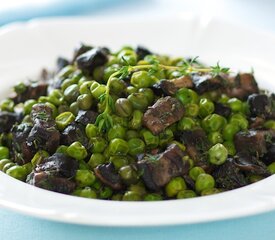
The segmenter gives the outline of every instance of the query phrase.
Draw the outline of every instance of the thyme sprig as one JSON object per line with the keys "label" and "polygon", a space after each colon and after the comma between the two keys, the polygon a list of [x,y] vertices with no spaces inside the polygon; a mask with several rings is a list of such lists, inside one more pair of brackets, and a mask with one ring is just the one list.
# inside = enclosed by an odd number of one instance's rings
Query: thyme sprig
{"label": "thyme sprig", "polygon": [[150,64],[131,66],[125,61],[126,65],[121,67],[119,71],[114,72],[109,78],[106,85],[106,92],[100,96],[100,102],[105,104],[105,108],[103,112],[98,116],[95,123],[98,127],[100,131],[104,130],[106,131],[113,126],[113,121],[111,115],[114,110],[114,102],[110,93],[110,89],[111,79],[117,77],[121,79],[127,77],[130,73],[141,70],[148,70],[149,75],[152,75],[160,70],[172,70],[181,72],[184,75],[188,75],[192,73],[207,73],[216,76],[220,74],[228,74],[230,70],[229,68],[224,68],[219,65],[219,61],[215,66],[205,67],[195,67],[193,63],[196,63],[198,56],[188,61],[184,61],[182,66],[171,66],[162,64],[157,60],[150,62]]}

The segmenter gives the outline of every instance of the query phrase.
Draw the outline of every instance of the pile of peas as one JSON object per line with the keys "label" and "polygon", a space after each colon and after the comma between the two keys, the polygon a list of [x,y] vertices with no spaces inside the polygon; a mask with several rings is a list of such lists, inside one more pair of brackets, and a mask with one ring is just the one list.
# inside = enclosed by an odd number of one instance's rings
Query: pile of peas
{"label": "pile of peas", "polygon": [[[151,152],[158,148],[164,149],[172,143],[176,144],[185,151],[185,144],[174,140],[175,132],[200,128],[205,131],[211,146],[206,153],[208,162],[216,166],[224,164],[229,155],[234,156],[236,152],[233,140],[235,134],[242,130],[247,130],[249,125],[247,118],[248,110],[247,103],[236,98],[232,98],[214,91],[200,95],[191,89],[185,88],[179,89],[174,97],[180,101],[185,109],[185,114],[181,120],[165,129],[160,135],[154,135],[150,130],[143,127],[142,118],[144,113],[158,98],[154,93],[151,87],[162,79],[172,79],[183,76],[181,72],[173,69],[158,69],[154,71],[147,69],[142,69],[129,74],[128,79],[122,79],[118,76],[110,78],[112,74],[118,71],[127,64],[131,66],[139,66],[151,64],[157,61],[166,66],[181,66],[185,61],[181,58],[174,58],[158,55],[148,55],[141,61],[132,47],[125,47],[116,53],[109,54],[108,62],[103,66],[96,67],[92,76],[88,76],[78,69],[75,63],[66,66],[56,74],[55,78],[61,82],[60,88],[54,89],[46,96],[41,96],[37,99],[30,99],[16,105],[11,98],[3,100],[0,105],[1,111],[16,112],[20,111],[24,116],[22,122],[31,124],[30,115],[33,106],[38,103],[44,103],[52,109],[52,113],[57,129],[61,132],[74,122],[80,110],[94,110],[101,114],[106,108],[106,104],[111,105],[110,117],[113,124],[109,129],[102,129],[100,124],[90,123],[85,126],[85,134],[89,141],[89,148],[85,147],[81,139],[74,142],[68,146],[62,144],[56,149],[56,153],[63,153],[79,161],[79,167],[73,179],[78,186],[71,195],[89,198],[107,199],[129,201],[150,201],[166,199],[177,199],[190,198],[217,193],[224,190],[216,188],[214,177],[204,171],[202,167],[196,166],[195,162],[189,158],[190,165],[189,176],[195,183],[194,189],[189,187],[183,177],[174,177],[160,192],[152,192],[146,188],[141,178],[141,174],[133,165],[137,160],[137,156],[146,152]],[[17,179],[24,181],[34,168],[51,154],[43,150],[38,150],[30,162],[20,166],[13,161],[9,146],[13,136],[9,133],[1,135],[0,158],[0,170]],[[98,165],[112,163],[126,187],[125,191],[116,191],[105,185],[95,176],[94,170]],[[232,114],[227,118],[215,113],[215,102],[221,103],[231,108]],[[14,87],[17,93],[24,92],[26,86],[23,82]],[[112,101],[107,104],[103,97],[108,88]],[[275,129],[275,123],[272,119],[265,123],[266,127]],[[268,166],[269,171],[273,174],[275,173],[275,162]]]}

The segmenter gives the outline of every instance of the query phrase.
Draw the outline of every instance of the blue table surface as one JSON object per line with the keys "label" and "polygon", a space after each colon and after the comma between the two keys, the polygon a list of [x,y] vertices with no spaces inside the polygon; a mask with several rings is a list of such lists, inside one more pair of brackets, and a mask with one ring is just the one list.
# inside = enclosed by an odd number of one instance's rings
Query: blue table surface
{"label": "blue table surface", "polygon": [[[14,240],[23,239],[46,240],[64,239],[69,240],[78,239],[82,240],[89,239],[106,239],[110,240],[114,239],[118,239],[122,240],[127,239],[135,240],[158,239],[181,239],[192,240],[196,239],[211,240],[219,239],[220,240],[235,240],[239,239],[244,240],[256,240],[275,239],[275,211],[254,216],[236,219],[197,224],[165,227],[129,228],[93,227],[60,223],[44,220],[22,215],[5,209],[0,209],[0,240]],[[121,17],[125,19],[156,18],[193,13],[198,15],[206,13],[211,14],[215,17],[220,17],[235,23],[240,23],[275,32],[275,23],[274,19],[275,1],[271,0],[264,0],[260,1],[252,0],[244,0],[240,1],[234,0],[213,0],[203,1],[195,0],[191,1],[183,0],[141,0],[137,1],[131,0],[49,0],[48,4],[32,7],[28,5],[6,9],[0,8],[0,26],[7,23],[31,19],[34,17],[80,15],[91,15],[94,17],[102,17],[106,18]]]}

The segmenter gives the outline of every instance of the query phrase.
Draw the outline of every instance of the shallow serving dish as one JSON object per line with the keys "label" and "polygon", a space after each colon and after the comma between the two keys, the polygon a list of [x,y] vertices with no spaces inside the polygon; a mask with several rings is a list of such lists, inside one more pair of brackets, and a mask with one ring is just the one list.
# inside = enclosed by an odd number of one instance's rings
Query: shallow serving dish
{"label": "shallow serving dish", "polygon": [[[44,20],[6,26],[0,30],[0,77],[1,83],[0,96],[4,97],[15,82],[36,76],[43,67],[52,67],[57,56],[70,56],[73,48],[78,42],[88,43],[94,45],[106,45],[116,49],[126,44],[132,45],[141,44],[157,52],[181,56],[200,56],[200,59],[209,64],[214,64],[219,60],[222,66],[230,66],[233,71],[250,71],[253,66],[260,87],[275,91],[275,84],[274,80],[275,72],[275,36],[222,22],[217,20],[208,20],[195,18],[179,18],[171,20],[150,22],[118,22],[98,21],[84,18]],[[211,196],[182,200],[176,200],[153,202],[122,202],[87,199],[60,194],[40,189],[14,179],[0,172],[0,206],[38,217],[65,222],[93,225],[112,226],[149,226],[193,223],[245,216],[259,213],[275,209],[275,175],[256,183],[236,190]]]}

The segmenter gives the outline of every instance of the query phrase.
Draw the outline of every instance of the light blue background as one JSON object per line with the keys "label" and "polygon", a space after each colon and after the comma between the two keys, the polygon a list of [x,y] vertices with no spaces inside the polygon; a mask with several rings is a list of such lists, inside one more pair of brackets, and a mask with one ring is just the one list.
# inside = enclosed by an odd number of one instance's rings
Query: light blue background
{"label": "light blue background", "polygon": [[[116,239],[123,240],[127,239],[136,240],[161,240],[168,239],[176,240],[180,239],[189,240],[193,240],[197,239],[204,240],[239,240],[270,240],[275,239],[275,211],[250,217],[216,222],[188,225],[167,227],[127,228],[93,227],[59,223],[38,219],[31,217],[18,214],[8,210],[0,209],[0,240],[17,240],[21,239],[44,240],[50,240],[61,239],[72,240],[76,239],[83,240],[89,239],[90,240],[111,240]],[[166,18],[170,16],[192,14],[201,15],[207,13],[234,23],[262,29],[268,31],[275,32],[275,1],[269,0],[212,0],[205,1],[194,0],[192,1],[180,0],[77,0],[51,0],[49,4],[43,5],[43,8],[39,7],[31,8],[29,6],[4,10],[0,10],[0,25],[18,20],[27,20],[34,17],[80,15],[90,15],[96,18],[121,18],[126,20],[133,19],[149,19]],[[238,201],[236,197],[236,205]]]}

